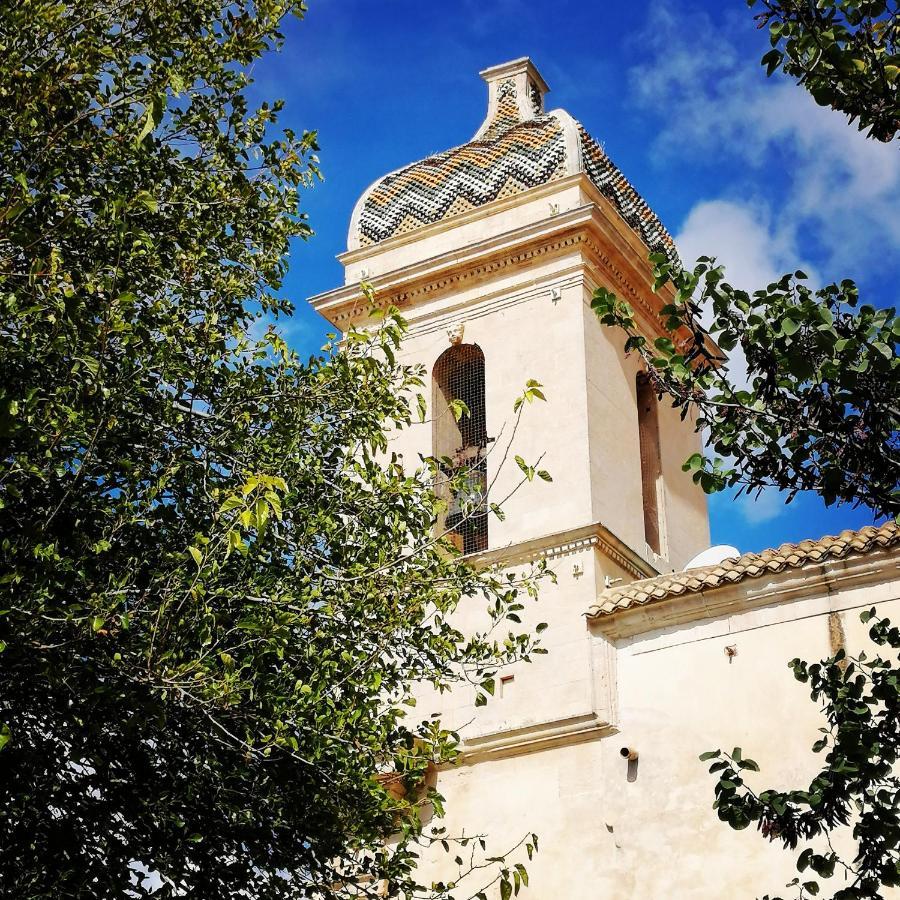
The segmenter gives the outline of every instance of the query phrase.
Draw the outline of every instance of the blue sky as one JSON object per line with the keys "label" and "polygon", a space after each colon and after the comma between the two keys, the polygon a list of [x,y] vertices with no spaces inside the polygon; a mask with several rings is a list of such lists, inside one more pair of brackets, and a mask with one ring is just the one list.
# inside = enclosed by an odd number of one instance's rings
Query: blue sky
{"label": "blue sky", "polygon": [[[255,66],[254,99],[285,98],[284,124],[296,129],[318,129],[324,182],[307,192],[303,203],[316,236],[293,247],[285,292],[298,307],[293,321],[282,323],[286,336],[303,353],[313,353],[324,341],[329,326],[310,309],[305,298],[342,283],[341,267],[334,257],[346,247],[347,224],[356,199],[374,179],[400,166],[469,140],[483,118],[487,90],[476,74],[482,68],[524,55],[531,56],[551,87],[547,108],[563,107],[585,124],[671,230],[686,261],[703,254],[718,254],[734,284],[752,290],[784,272],[801,266],[819,283],[855,277],[869,303],[895,305],[891,286],[900,280],[900,152],[865,140],[836,113],[817,108],[804,92],[783,79],[767,80],[756,62],[768,45],[742,0],[729,3],[635,0],[628,4],[569,2],[539,4],[522,0],[454,0],[442,4],[411,0],[310,0],[306,20],[287,22],[285,48]],[[755,501],[719,495],[709,500],[713,541],[751,550],[867,524],[872,514],[844,507],[827,510],[816,497],[799,497],[788,507],[774,492]]]}

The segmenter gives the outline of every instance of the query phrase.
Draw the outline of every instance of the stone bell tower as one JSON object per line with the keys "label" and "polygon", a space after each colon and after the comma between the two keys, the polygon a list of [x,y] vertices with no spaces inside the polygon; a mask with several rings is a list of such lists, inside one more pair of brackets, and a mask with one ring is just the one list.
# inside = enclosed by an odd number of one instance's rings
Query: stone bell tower
{"label": "stone bell tower", "polygon": [[[313,298],[314,307],[339,329],[361,323],[366,310],[357,285],[364,279],[374,284],[379,300],[399,306],[412,326],[404,357],[424,364],[435,379],[433,419],[444,421],[440,408],[461,389],[474,406],[469,438],[483,445],[485,476],[493,484],[491,500],[505,496],[518,471],[498,472],[495,445],[508,435],[513,400],[530,377],[541,383],[548,402],[530,407],[516,435],[516,452],[529,460],[541,456],[554,481],[541,490],[521,491],[510,500],[505,521],[488,522],[489,537],[469,539],[469,550],[562,544],[587,528],[600,533],[616,577],[636,577],[678,568],[709,543],[705,499],[681,470],[681,464],[698,446],[694,429],[644,385],[637,359],[624,356],[621,335],[601,327],[588,305],[594,287],[604,285],[631,302],[651,335],[656,327],[654,310],[667,300],[651,291],[650,251],[675,254],[672,240],[656,216],[582,126],[563,110],[544,111],[548,86],[530,60],[525,57],[481,72],[488,87],[487,116],[470,142],[383,176],[364,192],[353,212],[344,255],[345,286]],[[463,436],[435,429],[425,428],[403,448],[406,452],[465,451]],[[466,385],[468,369],[480,383],[476,397]]]}
{"label": "stone bell tower", "polygon": [[[380,301],[398,306],[411,326],[402,357],[424,365],[431,376],[429,422],[401,434],[391,447],[415,465],[419,454],[443,456],[469,473],[471,495],[503,503],[504,520],[487,513],[462,517],[452,496],[444,525],[457,546],[477,560],[513,566],[542,557],[557,572],[557,583],[544,589],[530,619],[550,623],[544,639],[550,655],[505,673],[495,701],[475,711],[473,694],[458,690],[439,701],[444,723],[463,726],[466,765],[441,776],[452,814],[476,828],[515,829],[523,813],[501,801],[487,813],[485,802],[516,766],[517,780],[533,778],[538,800],[550,765],[558,775],[578,754],[593,753],[616,728],[615,651],[603,635],[591,633],[584,615],[605,587],[679,569],[710,542],[705,498],[680,466],[700,445],[693,426],[650,390],[636,355],[625,356],[623,335],[601,326],[589,304],[594,288],[604,285],[632,303],[648,337],[656,335],[656,311],[670,296],[652,292],[651,251],[675,255],[672,240],[656,216],[585,129],[564,110],[545,111],[548,86],[530,60],[524,57],[481,72],[489,90],[486,118],[469,142],[384,176],[365,191],[353,211],[343,263],[346,284],[312,299],[314,307],[340,330],[365,323],[366,307],[359,281],[371,282]],[[530,378],[540,383],[547,400],[528,405],[514,433],[513,403]],[[523,475],[512,459],[516,454],[547,469],[553,478],[512,490]],[[470,413],[457,422],[448,410],[454,399],[464,402]]]}

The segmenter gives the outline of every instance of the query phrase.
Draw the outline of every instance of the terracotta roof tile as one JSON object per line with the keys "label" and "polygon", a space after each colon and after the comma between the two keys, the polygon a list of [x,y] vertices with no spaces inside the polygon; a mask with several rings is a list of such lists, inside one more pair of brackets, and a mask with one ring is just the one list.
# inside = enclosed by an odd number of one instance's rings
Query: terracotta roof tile
{"label": "terracotta roof tile", "polygon": [[622,610],[678,596],[719,588],[768,573],[776,573],[789,569],[889,548],[900,545],[900,528],[893,520],[878,526],[867,526],[857,531],[847,530],[837,535],[783,545],[757,553],[748,553],[715,565],[658,576],[603,590],[587,613],[589,618],[607,616]]}

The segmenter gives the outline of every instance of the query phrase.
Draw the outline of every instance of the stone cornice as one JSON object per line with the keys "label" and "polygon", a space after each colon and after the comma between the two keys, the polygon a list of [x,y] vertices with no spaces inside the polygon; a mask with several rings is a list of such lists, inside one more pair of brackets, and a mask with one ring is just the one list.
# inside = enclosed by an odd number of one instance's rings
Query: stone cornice
{"label": "stone cornice", "polygon": [[600,738],[616,732],[616,727],[593,713],[545,721],[514,729],[500,730],[464,740],[460,759],[454,765],[470,765],[489,759],[502,758]]}
{"label": "stone cornice", "polygon": [[[671,299],[670,286],[666,286],[657,294],[653,294],[646,248],[616,215],[609,201],[598,192],[584,175],[571,176],[583,182],[592,202],[470,245],[460,250],[449,251],[373,278],[371,283],[380,304],[397,306],[410,311],[423,302],[450,294],[472,283],[485,280],[505,270],[523,269],[534,261],[567,253],[578,253],[593,284],[606,283],[634,305],[648,334],[662,333],[656,310]],[[368,308],[358,282],[310,298],[313,307],[339,328],[345,329],[365,318]]]}
{"label": "stone cornice", "polygon": [[[507,268],[566,247],[578,245],[577,233],[592,216],[594,205],[586,205],[491,237],[462,248],[448,251],[410,265],[372,278],[370,282],[381,303],[408,306],[449,289],[454,289],[462,282]],[[335,324],[363,316],[367,308],[358,281],[310,298],[312,306]]]}
{"label": "stone cornice", "polygon": [[543,559],[550,560],[582,551],[591,547],[595,548],[637,579],[652,577],[659,574],[657,570],[602,523],[596,522],[539,537],[493,549],[468,557],[475,566],[513,566]]}

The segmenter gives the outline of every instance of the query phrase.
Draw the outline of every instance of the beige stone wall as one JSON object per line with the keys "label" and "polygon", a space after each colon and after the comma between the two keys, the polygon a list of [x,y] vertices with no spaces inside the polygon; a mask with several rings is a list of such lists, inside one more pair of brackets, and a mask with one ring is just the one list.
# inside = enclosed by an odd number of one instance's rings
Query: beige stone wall
{"label": "beige stone wall", "polygon": [[[623,336],[601,326],[589,307],[592,288],[601,283],[631,301],[650,335],[661,298],[651,293],[646,248],[584,176],[573,176],[344,256],[347,284],[313,301],[341,329],[366,320],[355,281],[366,276],[385,302],[398,303],[411,326],[402,359],[426,366],[425,397],[431,409],[431,369],[449,343],[447,330],[462,323],[465,343],[477,343],[485,353],[487,433],[494,438],[487,470],[494,502],[507,496],[521,477],[514,453],[549,470],[554,482],[529,484],[505,501],[506,521],[491,518],[488,560],[517,568],[543,557],[558,576],[525,611],[523,624],[550,623],[543,640],[550,654],[502,673],[513,678],[486,708],[474,708],[474,688],[463,686],[441,697],[421,690],[415,716],[439,712],[445,725],[461,730],[467,762],[439,774],[438,786],[447,799],[449,833],[489,834],[493,851],[502,852],[529,830],[539,833],[542,849],[529,868],[534,900],[752,897],[781,890],[794,874],[794,857],[751,832],[733,833],[711,812],[713,781],[696,757],[710,747],[740,745],[763,766],[760,786],[796,786],[811,775],[816,761],[808,749],[816,737],[820,714],[785,665],[795,655],[818,658],[829,654],[829,616],[840,612],[851,649],[864,641],[857,608],[877,602],[889,614],[900,596],[895,570],[822,581],[820,568],[747,581],[714,597],[687,597],[589,626],[584,614],[610,579],[628,581],[658,571],[678,569],[709,543],[706,499],[680,466],[700,445],[692,423],[663,401],[658,408],[664,530],[660,557],[649,551],[644,536],[635,380],[640,360],[623,352]],[[414,467],[431,451],[431,422],[392,435],[390,447]],[[542,383],[548,401],[528,406],[502,469],[513,424],[513,402],[530,377]],[[465,630],[482,629],[487,621],[476,597],[460,607],[457,623]],[[424,876],[449,881],[455,873],[441,853],[425,862]],[[639,756],[632,779],[619,751],[623,744],[637,749]]]}
{"label": "beige stone wall", "polygon": [[[478,343],[485,355],[486,398],[488,435],[496,439],[489,447],[488,468],[489,480],[495,482],[490,497],[498,500],[510,494],[523,475],[512,458],[517,453],[530,463],[543,456],[541,466],[552,472],[553,483],[537,482],[511,496],[505,506],[506,518],[502,523],[492,516],[490,546],[502,546],[591,521],[588,475],[587,431],[585,409],[580,310],[576,293],[567,287],[563,301],[555,305],[549,299],[549,288],[529,286],[512,291],[511,301],[487,312],[477,301],[451,320],[464,322],[466,343]],[[432,385],[431,374],[435,360],[450,346],[445,328],[452,322],[411,319],[412,331],[403,348],[403,360],[424,364],[427,371],[425,397],[431,410]],[[391,446],[415,466],[420,454],[431,454],[431,423],[397,435]],[[549,402],[527,405],[512,446],[510,442],[515,421],[513,404],[530,377],[542,383]]]}
{"label": "beige stone wall", "polygon": [[[858,652],[868,641],[858,618],[860,608],[876,602],[883,614],[898,615],[899,582],[884,581],[853,590],[847,589],[637,636],[619,642],[614,663],[618,713],[615,733],[532,753],[476,763],[440,774],[438,786],[448,799],[449,829],[489,833],[492,848],[499,850],[529,829],[539,833],[541,851],[529,867],[532,899],[630,900],[634,898],[685,898],[754,897],[777,892],[794,876],[794,856],[767,842],[751,829],[736,833],[720,822],[711,808],[714,780],[696,757],[708,748],[740,746],[761,764],[762,773],[754,777],[757,787],[801,787],[816,770],[817,757],[809,751],[822,721],[804,686],[795,681],[785,663],[796,655],[814,659],[830,655],[829,614],[841,614],[849,650]],[[618,753],[623,745],[639,751],[635,777],[629,781],[628,764]],[[436,860],[433,871],[449,877],[444,861]],[[730,662],[725,647],[738,651]]]}
{"label": "beige stone wall", "polygon": [[[485,707],[475,708],[475,688],[464,684],[441,696],[426,687],[419,692],[416,715],[439,712],[445,726],[458,730],[471,752],[483,758],[511,752],[517,753],[552,742],[601,732],[614,716],[610,666],[603,652],[606,643],[591,636],[583,613],[605,578],[626,578],[629,574],[586,539],[550,553],[547,564],[557,580],[543,582],[538,601],[523,598],[522,626],[504,622],[498,633],[501,638],[511,629],[534,629],[539,622],[549,623],[541,642],[549,652],[501,670],[494,700]],[[485,630],[490,622],[478,597],[464,601],[455,618],[455,625],[465,632]],[[500,678],[513,679],[501,686]]]}
{"label": "beige stone wall", "polygon": [[[679,568],[709,544],[706,498],[680,466],[700,445],[691,420],[684,421],[665,401],[660,402],[659,425],[663,480],[663,543],[661,557],[651,552],[644,541],[635,380],[640,364],[638,356],[623,354],[624,336],[601,325],[590,308],[590,291],[584,280],[584,263],[579,253],[573,251],[482,279],[403,311],[412,326],[402,351],[404,361],[424,364],[427,371],[425,395],[430,406],[432,392],[431,371],[435,361],[450,345],[447,330],[462,322],[465,343],[477,343],[485,353],[488,434],[497,439],[489,457],[489,479],[495,480],[493,498],[507,497],[521,476],[511,457],[517,453],[531,463],[542,457],[541,466],[551,473],[554,483],[531,486],[508,499],[506,522],[491,521],[491,547],[502,546],[599,520],[661,572]],[[514,427],[513,403],[531,377],[542,384],[548,401],[527,406],[503,471],[498,471]],[[431,424],[402,433],[392,441],[392,448],[416,465],[420,454],[431,453]]]}
{"label": "beige stone wall", "polygon": [[646,545],[643,526],[640,457],[635,379],[642,366],[637,354],[624,354],[624,335],[602,325],[589,307],[591,292],[584,288],[583,325],[591,476],[590,483],[593,518],[605,524],[662,572],[681,569],[696,554],[709,546],[709,528],[706,498],[682,469],[682,465],[689,456],[700,449],[700,441],[693,424],[693,415],[681,422],[679,411],[663,398],[658,405],[659,445],[662,468],[662,545],[659,557]]}

